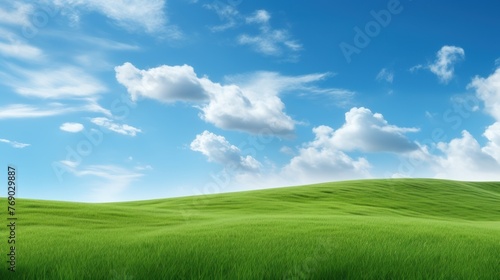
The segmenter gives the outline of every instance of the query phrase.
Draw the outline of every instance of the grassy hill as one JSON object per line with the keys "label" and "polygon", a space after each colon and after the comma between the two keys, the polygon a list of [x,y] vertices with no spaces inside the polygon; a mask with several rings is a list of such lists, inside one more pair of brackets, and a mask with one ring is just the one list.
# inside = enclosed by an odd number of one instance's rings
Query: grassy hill
{"label": "grassy hill", "polygon": [[[0,279],[500,279],[500,183],[475,183],[420,179],[352,181],[224,194],[121,203],[91,204],[18,199],[17,273],[11,273],[6,270],[5,256],[1,261]],[[1,245],[3,257],[7,238]],[[1,236],[7,236],[6,228],[2,227]],[[8,205],[3,197],[0,205]]]}

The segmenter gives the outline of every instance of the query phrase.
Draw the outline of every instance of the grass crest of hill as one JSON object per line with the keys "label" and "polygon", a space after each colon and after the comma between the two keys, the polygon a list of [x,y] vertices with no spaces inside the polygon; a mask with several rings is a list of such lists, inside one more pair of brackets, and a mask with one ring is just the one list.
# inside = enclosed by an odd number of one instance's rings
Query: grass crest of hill
{"label": "grass crest of hill", "polygon": [[[462,182],[428,179],[387,179],[350,181],[232,193],[142,201],[92,204],[20,199],[17,204],[19,221],[18,240],[19,263],[16,278],[1,269],[0,279],[129,279],[206,279],[495,279],[500,279],[500,182]],[[0,203],[7,205],[3,197]]]}

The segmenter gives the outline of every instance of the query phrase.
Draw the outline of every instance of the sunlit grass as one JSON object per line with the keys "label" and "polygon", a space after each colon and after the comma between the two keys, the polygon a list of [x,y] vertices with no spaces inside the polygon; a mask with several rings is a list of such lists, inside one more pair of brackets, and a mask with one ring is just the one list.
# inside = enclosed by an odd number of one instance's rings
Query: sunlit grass
{"label": "sunlit grass", "polygon": [[[8,273],[5,261],[0,274],[0,279],[346,279],[500,279],[500,183],[470,183],[436,180],[402,179],[354,181],[195,197],[121,203],[93,204],[40,201],[20,199],[18,203],[17,273]],[[7,205],[3,197],[0,205]],[[3,248],[8,248],[4,239]]]}

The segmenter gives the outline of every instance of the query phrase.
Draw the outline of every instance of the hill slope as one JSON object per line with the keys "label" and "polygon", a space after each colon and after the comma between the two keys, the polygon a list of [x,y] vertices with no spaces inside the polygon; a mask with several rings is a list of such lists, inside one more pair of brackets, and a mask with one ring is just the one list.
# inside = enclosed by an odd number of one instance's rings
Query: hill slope
{"label": "hill slope", "polygon": [[[2,268],[0,272],[0,279],[264,279],[325,279],[338,278],[361,279],[500,279],[500,183],[475,183],[420,179],[352,181],[204,196],[105,204],[92,204],[26,200],[18,200],[18,265],[15,277]],[[3,198],[0,203],[7,205]]]}

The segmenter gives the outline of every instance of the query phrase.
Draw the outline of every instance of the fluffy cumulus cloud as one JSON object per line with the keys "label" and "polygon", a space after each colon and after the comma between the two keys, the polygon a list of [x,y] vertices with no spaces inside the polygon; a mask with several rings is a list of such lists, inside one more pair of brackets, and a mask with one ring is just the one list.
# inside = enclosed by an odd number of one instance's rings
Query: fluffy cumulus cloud
{"label": "fluffy cumulus cloud", "polygon": [[21,143],[16,141],[12,141],[7,139],[0,139],[0,143],[5,143],[10,145],[14,148],[21,149],[30,146],[30,144]]}
{"label": "fluffy cumulus cloud", "polygon": [[406,137],[404,133],[420,131],[416,128],[402,128],[388,123],[380,113],[373,113],[368,109],[363,107],[359,108],[355,107],[345,114],[345,124],[336,131],[332,131],[328,138],[332,145],[342,150],[358,150],[368,152],[393,152],[398,153],[409,152],[418,149],[417,145]]}
{"label": "fluffy cumulus cloud", "polygon": [[500,163],[489,153],[487,149],[482,148],[475,138],[467,131],[462,131],[462,137],[454,139],[448,143],[439,143],[438,148],[442,151],[444,155],[437,158],[437,164],[436,177],[441,178],[447,178],[459,180],[476,180],[480,181],[491,180],[500,180],[500,173],[497,171],[500,170]]}
{"label": "fluffy cumulus cloud", "polygon": [[209,85],[210,98],[210,102],[201,107],[202,113],[202,119],[221,128],[232,130],[239,130],[249,132],[254,134],[263,133],[268,133],[278,135],[288,135],[293,132],[295,123],[293,119],[284,112],[285,106],[277,94],[281,93],[269,88],[263,87],[256,92],[250,88],[243,88],[236,85],[230,85],[224,86],[213,83]]}
{"label": "fluffy cumulus cloud", "polygon": [[469,85],[469,88],[475,89],[477,97],[484,101],[485,107],[487,112],[491,115],[498,121],[500,121],[500,68],[497,68],[495,72],[486,78],[479,77],[475,77]]}
{"label": "fluffy cumulus cloud", "polygon": [[302,184],[329,181],[333,181],[357,178],[365,178],[370,177],[369,171],[370,165],[368,161],[364,158],[353,159],[346,154],[335,147],[330,141],[334,130],[326,126],[321,126],[313,129],[315,136],[315,140],[306,144],[299,150],[299,154],[291,159],[291,160],[282,170],[283,177],[292,178],[294,182]]}
{"label": "fluffy cumulus cloud", "polygon": [[433,73],[438,76],[439,80],[443,83],[447,83],[453,78],[454,74],[454,67],[457,62],[463,60],[465,56],[464,49],[454,46],[443,46],[437,53],[436,59],[434,63],[429,65],[429,70]]}
{"label": "fluffy cumulus cloud", "polygon": [[333,89],[322,89],[311,86],[311,83],[324,79],[328,74],[314,74],[299,76],[285,76],[272,72],[259,72],[248,75],[238,76],[228,79],[230,83],[225,85],[214,82],[205,77],[199,78],[192,67],[187,65],[179,66],[162,66],[146,70],[140,70],[129,62],[115,68],[117,81],[125,86],[133,99],[148,98],[166,103],[170,103],[182,101],[191,103],[201,110],[200,117],[207,122],[211,123],[220,128],[243,131],[255,134],[262,133],[271,133],[275,135],[291,135],[294,129],[295,121],[285,113],[285,106],[280,97],[283,92],[298,90],[315,93],[328,93],[345,94]]}
{"label": "fluffy cumulus cloud", "polygon": [[149,33],[157,33],[165,30],[167,22],[165,12],[166,0],[119,0],[111,1],[89,0],[44,0],[54,4],[59,8],[63,9],[63,13],[68,14],[74,21],[78,21],[79,15],[83,11],[97,12],[111,19],[118,25],[131,30],[144,30]]}
{"label": "fluffy cumulus cloud", "polygon": [[125,124],[118,124],[113,121],[113,120],[103,117],[99,117],[97,118],[93,118],[92,117],[91,122],[97,125],[105,128],[116,133],[129,136],[136,136],[138,132],[139,133],[142,132],[141,129],[136,128],[132,126]]}
{"label": "fluffy cumulus cloud", "polygon": [[484,152],[496,159],[496,161],[500,163],[500,122],[495,122],[494,124],[488,127],[485,131],[483,135],[488,139],[488,143],[487,144],[483,149]]}
{"label": "fluffy cumulus cloud", "polygon": [[207,83],[206,78],[198,78],[192,67],[187,65],[179,66],[169,66],[165,65],[147,70],[140,70],[130,63],[126,63],[115,68],[117,81],[126,87],[134,102],[139,98],[148,98],[158,100],[165,103],[171,103],[179,101],[200,101],[208,98],[208,94],[205,90],[202,83]]}
{"label": "fluffy cumulus cloud", "polygon": [[85,128],[84,127],[81,123],[77,123],[67,122],[68,123],[64,123],[60,126],[60,130],[71,133],[76,133],[81,131]]}
{"label": "fluffy cumulus cloud", "polygon": [[218,163],[228,168],[237,172],[254,172],[258,171],[261,165],[256,159],[248,155],[246,156],[242,155],[240,149],[230,143],[222,136],[217,135],[207,131],[197,135],[190,145],[191,150],[199,152],[206,156],[209,161]]}

